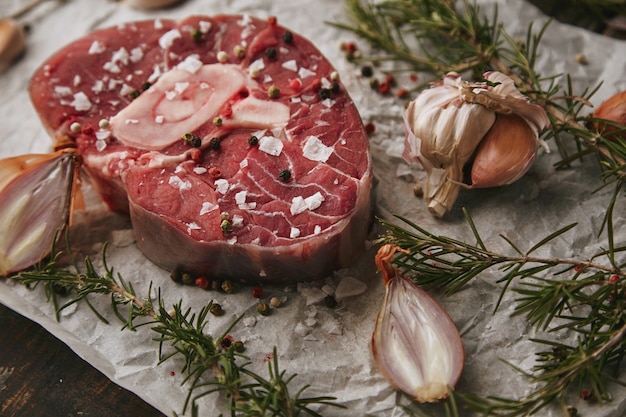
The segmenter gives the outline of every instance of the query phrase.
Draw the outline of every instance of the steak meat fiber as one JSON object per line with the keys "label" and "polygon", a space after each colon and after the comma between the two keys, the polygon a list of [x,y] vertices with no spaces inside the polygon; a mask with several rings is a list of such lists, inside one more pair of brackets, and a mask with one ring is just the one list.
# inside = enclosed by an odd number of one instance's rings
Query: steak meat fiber
{"label": "steak meat fiber", "polygon": [[31,100],[49,134],[57,140],[73,142],[97,191],[112,210],[129,212],[139,248],[151,261],[168,270],[178,269],[199,275],[258,283],[284,283],[321,278],[353,261],[362,249],[370,226],[372,174],[367,138],[359,114],[327,59],[307,40],[277,24],[275,19],[261,20],[247,16],[193,16],[180,21],[162,19],[130,23],[93,32],[56,52],[35,72],[30,85]]}

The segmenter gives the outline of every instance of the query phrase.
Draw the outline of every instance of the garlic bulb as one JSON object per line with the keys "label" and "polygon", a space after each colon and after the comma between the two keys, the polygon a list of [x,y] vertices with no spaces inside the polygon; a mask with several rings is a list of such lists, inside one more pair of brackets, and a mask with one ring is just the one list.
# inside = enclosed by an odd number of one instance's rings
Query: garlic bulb
{"label": "garlic bulb", "polygon": [[382,246],[376,256],[376,263],[383,276],[386,288],[385,299],[377,317],[371,345],[373,356],[381,372],[392,386],[420,402],[434,402],[447,398],[449,389],[453,389],[461,376],[465,355],[461,337],[454,323],[442,307],[426,292],[417,286],[409,279],[399,274],[390,262],[395,252],[401,249],[393,245]]}
{"label": "garlic bulb", "polygon": [[23,26],[13,19],[9,18],[0,19],[0,69],[6,66],[16,59],[23,51],[26,45],[26,36]]}
{"label": "garlic bulb", "polygon": [[[449,73],[431,88],[424,91],[408,106],[405,115],[406,140],[403,156],[408,162],[419,161],[428,172],[424,192],[429,209],[434,215],[441,217],[450,210],[456,199],[461,186],[472,188],[506,185],[520,178],[530,167],[534,160],[539,142],[539,133],[550,123],[545,110],[540,106],[530,103],[526,97],[518,91],[510,77],[498,72],[490,72],[483,74],[487,82],[475,83],[465,82],[457,73]],[[472,175],[469,184],[464,177],[464,172],[473,164],[478,164]],[[487,139],[491,143],[480,146]]]}
{"label": "garlic bulb", "polygon": [[[593,119],[603,119],[626,126],[626,90],[615,94],[599,105],[592,115]],[[605,138],[609,139],[626,138],[626,133],[622,130],[623,128],[597,120],[591,122],[591,127],[602,133]]]}
{"label": "garlic bulb", "polygon": [[70,151],[61,151],[51,154],[31,154],[0,160],[0,236],[0,276],[5,276],[33,265],[48,255],[57,235],[69,221],[78,165],[75,153]]}

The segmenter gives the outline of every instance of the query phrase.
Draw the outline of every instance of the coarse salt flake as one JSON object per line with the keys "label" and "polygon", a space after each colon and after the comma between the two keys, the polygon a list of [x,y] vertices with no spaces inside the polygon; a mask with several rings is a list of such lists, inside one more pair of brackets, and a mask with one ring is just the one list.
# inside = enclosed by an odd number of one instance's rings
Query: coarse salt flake
{"label": "coarse salt flake", "polygon": [[101,129],[97,131],[96,130],[95,135],[97,140],[104,140],[110,137],[111,133],[109,130],[105,130]]}
{"label": "coarse salt flake", "polygon": [[300,232],[301,233],[299,229],[295,227],[292,227],[290,231],[290,238],[294,239],[300,236]]}
{"label": "coarse salt flake", "polygon": [[120,94],[123,96],[127,96],[131,94],[134,90],[135,89],[126,84],[123,84],[121,89],[120,90]]}
{"label": "coarse salt flake", "polygon": [[232,220],[232,224],[231,222],[232,227],[234,227],[239,228],[243,226],[243,219],[244,221],[243,216],[235,214],[237,215],[233,215]]}
{"label": "coarse salt flake", "polygon": [[81,92],[77,93],[73,95],[73,101],[69,104],[73,107],[78,111],[88,111],[91,107],[92,105],[88,97],[85,93]]}
{"label": "coarse salt flake", "polygon": [[160,124],[162,124],[164,121],[164,116],[162,115],[156,115],[155,118],[155,123]]}
{"label": "coarse salt flake", "polygon": [[216,179],[214,183],[215,183],[217,191],[222,195],[226,194],[229,188],[229,184],[227,180],[223,179]]}
{"label": "coarse salt flake", "polygon": [[163,49],[167,49],[171,47],[173,43],[176,39],[182,38],[182,36],[179,30],[177,29],[173,29],[163,34],[159,39],[159,46]]}
{"label": "coarse salt flake", "polygon": [[316,75],[316,73],[306,68],[302,67],[298,70],[298,73],[299,77],[303,79],[309,77]]}
{"label": "coarse salt flake", "polygon": [[307,137],[305,144],[303,148],[303,156],[308,159],[313,161],[326,162],[330,156],[333,152],[333,148],[324,145],[320,139],[315,136],[311,135]]}
{"label": "coarse salt flake", "polygon": [[169,185],[182,191],[183,190],[190,190],[192,187],[191,182],[182,180],[180,177],[176,176],[171,176],[169,179],[168,183]]}
{"label": "coarse salt flake", "polygon": [[240,163],[240,168],[242,168],[242,169],[248,166],[249,163],[248,159],[243,159]]}
{"label": "coarse salt flake", "polygon": [[275,137],[271,136],[263,136],[259,141],[259,150],[264,152],[273,156],[279,156],[281,153],[283,148],[283,144],[281,140]]}
{"label": "coarse salt flake", "polygon": [[298,67],[296,61],[294,60],[288,60],[290,61],[285,61],[281,66],[285,69],[295,72],[299,71],[298,70]]}
{"label": "coarse salt flake", "polygon": [[54,89],[55,95],[58,97],[63,97],[68,96],[72,94],[72,90],[70,87],[64,86],[55,86]]}
{"label": "coarse salt flake", "polygon": [[202,174],[206,173],[208,171],[207,168],[198,166],[193,168],[193,172],[199,175]]}
{"label": "coarse salt flake", "polygon": [[113,53],[111,61],[116,63],[119,62],[125,65],[127,65],[129,61],[130,56],[126,48],[122,47]]}
{"label": "coarse salt flake", "polygon": [[199,58],[199,54],[193,54],[186,57],[183,61],[179,63],[176,67],[178,69],[184,70],[194,75],[203,65],[202,61]]}
{"label": "coarse salt flake", "polygon": [[136,63],[140,61],[143,57],[144,55],[143,50],[139,47],[134,47],[130,52],[130,57],[129,57],[131,62]]}
{"label": "coarse salt flake", "polygon": [[200,21],[199,24],[199,28],[200,32],[204,34],[208,32],[211,28],[212,24],[210,21]]}
{"label": "coarse salt flake", "polygon": [[106,51],[106,46],[101,42],[97,40],[95,40],[91,45],[88,51],[88,55],[89,53],[90,55],[104,53],[102,52]]}
{"label": "coarse salt flake", "polygon": [[314,194],[308,197],[304,198],[301,196],[294,197],[291,204],[290,211],[292,215],[296,215],[301,213],[307,210],[314,210],[321,206],[322,203],[325,199],[319,191]]}
{"label": "coarse salt flake", "polygon": [[321,233],[321,227],[320,225],[316,225],[314,228],[314,235],[319,235],[317,234]]}
{"label": "coarse salt flake", "polygon": [[218,208],[218,205],[215,204],[210,202],[203,202],[202,205],[199,215],[203,215],[209,212]]}

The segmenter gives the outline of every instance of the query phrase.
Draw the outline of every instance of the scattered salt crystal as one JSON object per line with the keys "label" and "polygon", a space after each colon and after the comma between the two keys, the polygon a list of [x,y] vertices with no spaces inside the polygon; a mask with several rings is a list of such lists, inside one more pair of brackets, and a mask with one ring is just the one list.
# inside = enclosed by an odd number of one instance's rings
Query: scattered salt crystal
{"label": "scattered salt crystal", "polygon": [[121,69],[117,63],[110,61],[108,62],[107,62],[103,65],[103,69],[112,73],[117,74],[121,72]]}
{"label": "scattered salt crystal", "polygon": [[189,82],[176,82],[174,88],[176,92],[180,94],[184,92],[189,86]]}
{"label": "scattered salt crystal", "polygon": [[101,80],[96,80],[91,88],[91,90],[95,93],[100,93],[104,88],[104,82]]}
{"label": "scattered salt crystal", "polygon": [[104,140],[110,137],[111,133],[109,130],[107,130],[99,129],[99,130],[95,132],[96,139],[99,140]]}
{"label": "scattered salt crystal", "polygon": [[214,183],[215,183],[217,191],[222,195],[226,194],[229,188],[229,184],[227,180],[223,179],[216,179]]}
{"label": "scattered salt crystal", "polygon": [[304,199],[308,209],[310,210],[314,210],[320,207],[322,203],[325,199],[319,191],[314,194]]}
{"label": "scattered salt crystal", "polygon": [[314,235],[319,235],[317,234],[321,233],[321,226],[317,225],[314,228]]}
{"label": "scattered salt crystal", "polygon": [[204,64],[200,60],[200,56],[197,54],[192,54],[187,57],[176,66],[176,68],[182,70],[186,71],[191,74],[195,74]]}
{"label": "scattered salt crystal", "polygon": [[158,30],[158,29],[162,29],[163,27],[162,21],[160,19],[156,19],[154,22],[154,28]]}
{"label": "scattered salt crystal", "polygon": [[254,327],[256,324],[257,320],[255,316],[247,316],[242,320],[244,325],[247,327]]}
{"label": "scattered salt crystal", "polygon": [[275,137],[271,136],[263,136],[259,141],[259,150],[264,152],[273,156],[279,156],[281,153],[283,148],[283,144],[281,140]]}
{"label": "scattered salt crystal", "polygon": [[249,67],[249,71],[257,71],[257,73],[262,70],[265,69],[265,65],[263,60],[262,58],[258,58],[258,59],[252,62]]}
{"label": "scattered salt crystal", "polygon": [[334,295],[337,301],[364,293],[367,289],[367,285],[363,282],[355,278],[348,276],[344,276],[339,283],[336,290]]}
{"label": "scattered salt crystal", "polygon": [[301,233],[299,229],[295,227],[292,227],[290,231],[290,238],[294,239],[300,236]]}
{"label": "scattered salt crystal", "polygon": [[131,62],[136,63],[140,61],[143,57],[143,50],[139,47],[134,47],[130,52],[130,57],[129,57]]}
{"label": "scattered salt crystal", "polygon": [[329,109],[332,108],[335,103],[335,100],[329,99],[325,99],[322,101],[322,105]]}
{"label": "scattered salt crystal", "polygon": [[303,67],[301,67],[298,71],[298,73],[299,77],[303,79],[309,77],[316,75],[315,72]]}
{"label": "scattered salt crystal", "polygon": [[193,168],[193,172],[197,174],[203,174],[207,172],[208,171],[207,168],[198,166]]}
{"label": "scattered salt crystal", "polygon": [[231,245],[233,245],[237,243],[237,237],[235,236],[232,237],[226,240],[226,242]]}
{"label": "scattered salt crystal", "polygon": [[107,144],[105,140],[96,140],[95,143],[96,150],[100,152],[104,150],[107,146]]}
{"label": "scattered salt crystal", "polygon": [[212,25],[213,24],[209,21],[200,21],[199,24],[199,29],[202,34],[207,33],[210,29]]}
{"label": "scattered salt crystal", "polygon": [[101,42],[97,40],[95,40],[91,45],[88,51],[88,54],[92,55],[93,54],[99,54],[105,51],[106,51],[106,49],[105,45]]}
{"label": "scattered salt crystal", "polygon": [[324,162],[328,160],[330,156],[333,152],[333,148],[325,145],[322,142],[318,137],[311,135],[306,138],[306,141],[303,148],[303,156],[308,159],[313,161]]}
{"label": "scattered salt crystal", "polygon": [[316,318],[307,318],[304,323],[305,323],[305,325],[309,327],[313,327],[318,323]]}
{"label": "scattered salt crystal", "polygon": [[203,215],[213,210],[218,208],[219,207],[215,204],[210,202],[203,202],[202,205],[202,207],[199,213],[199,215]]}
{"label": "scattered salt crystal", "polygon": [[233,227],[238,228],[243,226],[243,217],[240,215],[233,215],[231,224],[232,226]]}
{"label": "scattered salt crystal", "polygon": [[69,104],[72,106],[78,111],[88,111],[91,107],[92,105],[88,97],[85,93],[81,92],[77,93],[73,95],[73,101]]}
{"label": "scattered salt crystal", "polygon": [[311,332],[311,329],[307,327],[307,326],[300,322],[298,323],[297,323],[294,329],[294,333],[296,333],[298,335],[303,337],[307,335]]}
{"label": "scattered salt crystal", "polygon": [[134,90],[132,87],[126,84],[123,84],[121,89],[120,90],[120,94],[123,96],[127,96],[131,94]]}
{"label": "scattered salt crystal", "polygon": [[337,335],[341,335],[343,332],[343,327],[340,323],[335,320],[331,319],[332,320],[329,320],[323,324],[322,329],[326,331],[328,334]]}
{"label": "scattered salt crystal", "polygon": [[179,30],[177,29],[173,29],[163,34],[159,39],[159,44],[162,49],[166,49],[170,48],[175,40],[181,38],[182,36]]}
{"label": "scattered salt crystal", "polygon": [[55,86],[54,89],[55,94],[57,97],[61,97],[68,96],[72,94],[72,90],[70,87],[64,86]]}
{"label": "scattered salt crystal", "polygon": [[185,168],[183,166],[179,165],[177,165],[174,172],[178,174],[178,173],[185,172]]}
{"label": "scattered salt crystal", "polygon": [[160,124],[162,124],[164,121],[164,116],[162,115],[156,115],[155,118],[155,123]]}
{"label": "scattered salt crystal", "polygon": [[75,86],[75,87],[79,85],[81,81],[81,79],[80,75],[75,75],[73,79],[73,86]]}
{"label": "scattered salt crystal", "polygon": [[169,185],[182,191],[183,190],[188,190],[192,188],[191,184],[189,181],[185,181],[180,178],[177,176],[171,176],[169,179],[168,183]]}
{"label": "scattered salt crystal", "polygon": [[152,83],[156,82],[161,75],[162,73],[162,71],[159,65],[157,64],[155,65],[154,65],[152,74],[148,77],[148,82]]}
{"label": "scattered salt crystal", "polygon": [[288,60],[290,61],[285,61],[281,66],[285,69],[295,72],[299,71],[298,70],[298,67],[296,61],[294,60]]}
{"label": "scattered salt crystal", "polygon": [[315,287],[303,288],[299,292],[305,297],[306,305],[311,305],[316,304],[324,300],[327,295],[321,289]]}
{"label": "scattered salt crystal", "polygon": [[242,168],[242,169],[248,166],[249,162],[247,159],[243,159],[240,163],[240,168]]}
{"label": "scattered salt crystal", "polygon": [[111,61],[115,63],[123,63],[121,64],[127,65],[129,61],[130,56],[126,48],[122,47],[121,48],[114,52],[112,56]]}

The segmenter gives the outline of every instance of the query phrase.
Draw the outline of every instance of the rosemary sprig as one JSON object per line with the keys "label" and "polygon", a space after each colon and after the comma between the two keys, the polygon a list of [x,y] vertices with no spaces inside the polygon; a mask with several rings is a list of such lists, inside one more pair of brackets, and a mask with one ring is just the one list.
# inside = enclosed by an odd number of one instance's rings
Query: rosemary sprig
{"label": "rosemary sprig", "polygon": [[[491,17],[483,18],[479,6],[467,0],[463,0],[459,9],[455,0],[390,0],[379,2],[364,0],[348,0],[346,8],[348,22],[330,22],[334,26],[353,33],[365,40],[373,49],[371,56],[360,57],[360,62],[394,62],[402,70],[426,73],[438,79],[444,74],[452,71],[469,74],[472,78],[481,78],[485,71],[497,70],[511,77],[519,89],[536,103],[544,107],[551,120],[551,127],[544,132],[544,139],[554,139],[562,158],[557,167],[564,167],[588,154],[595,154],[604,170],[603,179],[607,182],[616,182],[616,187],[620,189],[626,177],[626,140],[622,138],[605,138],[603,132],[591,127],[592,118],[588,115],[591,104],[590,99],[599,87],[587,88],[578,93],[573,90],[571,80],[566,74],[542,75],[535,68],[540,51],[540,44],[550,21],[537,30],[530,23],[525,38],[521,39],[508,34],[498,19],[497,8]],[[565,86],[559,85],[557,80],[565,80]],[[608,126],[615,124],[604,120]]]}
{"label": "rosemary sprig", "polygon": [[[612,398],[605,382],[616,378],[614,372],[618,369],[626,352],[626,315],[624,297],[626,293],[626,262],[616,260],[626,252],[626,246],[610,247],[595,254],[586,260],[563,258],[545,258],[534,256],[535,252],[573,229],[575,225],[569,225],[548,235],[526,250],[522,250],[504,236],[500,236],[511,248],[511,254],[502,254],[486,247],[470,216],[464,212],[476,243],[470,244],[430,232],[404,218],[398,218],[405,224],[399,225],[386,220],[380,220],[387,230],[380,242],[393,243],[410,251],[399,253],[393,262],[406,274],[414,278],[417,283],[432,288],[441,288],[450,293],[460,289],[481,273],[490,269],[498,269],[503,275],[497,281],[503,286],[495,311],[509,290],[515,294],[514,315],[523,316],[537,331],[546,333],[546,337],[530,339],[544,349],[537,353],[536,365],[531,372],[522,371],[537,388],[522,399],[482,398],[474,394],[455,393],[457,399],[463,402],[466,408],[486,416],[519,416],[532,414],[556,400],[566,405],[568,389],[584,382],[589,387],[590,393],[599,403]],[[570,345],[553,336],[559,334],[573,334],[574,344]]]}
{"label": "rosemary sprig", "polygon": [[[61,267],[62,251],[52,250],[54,255],[31,269],[18,273],[12,277],[32,289],[43,285],[47,300],[54,304],[57,320],[61,311],[73,304],[80,302],[86,303],[99,319],[107,323],[106,314],[98,312],[90,301],[91,296],[105,295],[110,297],[112,313],[123,323],[123,328],[135,331],[141,326],[149,326],[157,335],[154,339],[158,344],[159,364],[175,358],[183,358],[182,374],[186,375],[182,383],[189,386],[182,412],[191,411],[192,416],[198,416],[197,399],[217,392],[228,399],[228,411],[231,416],[277,416],[291,417],[304,414],[315,417],[322,417],[316,410],[316,406],[323,405],[343,408],[333,396],[303,396],[308,384],[292,395],[289,388],[297,374],[289,375],[279,367],[278,355],[275,347],[268,365],[268,376],[262,376],[249,369],[250,360],[240,352],[242,346],[229,335],[243,316],[238,317],[221,335],[216,337],[206,332],[212,301],[195,312],[192,308],[185,308],[180,300],[168,309],[159,289],[155,302],[149,296],[139,297],[132,285],[106,264],[106,244],[101,254],[104,273],[99,273],[90,258],[86,257],[81,269],[75,262],[72,268]],[[61,297],[70,299],[61,304]],[[148,295],[152,289],[150,284]]]}

